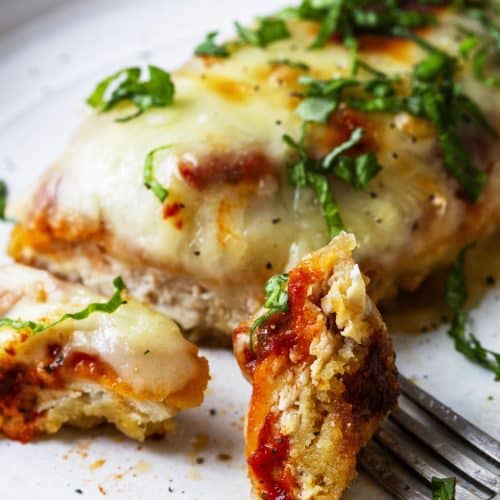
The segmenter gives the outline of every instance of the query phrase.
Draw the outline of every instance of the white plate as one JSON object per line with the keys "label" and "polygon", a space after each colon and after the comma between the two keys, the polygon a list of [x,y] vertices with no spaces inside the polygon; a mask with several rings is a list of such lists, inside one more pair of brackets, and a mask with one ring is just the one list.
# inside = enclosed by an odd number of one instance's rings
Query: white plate
{"label": "white plate", "polygon": [[[125,65],[150,62],[173,69],[190,55],[194,46],[211,30],[220,29],[224,35],[230,34],[233,19],[247,21],[256,15],[272,11],[287,2],[280,0],[219,0],[215,2],[159,0],[124,0],[109,2],[98,0],[0,0],[0,176],[6,179],[14,196],[31,183],[59,155],[72,131],[85,114],[84,99],[98,79]],[[245,472],[242,436],[243,417],[251,388],[242,379],[230,352],[208,351],[212,374],[206,401],[202,408],[184,413],[177,419],[178,431],[159,442],[148,442],[140,446],[108,430],[87,432],[65,431],[56,436],[27,445],[0,440],[1,499],[7,500],[35,498],[57,500],[72,498],[147,499],[248,499],[250,494]],[[473,365],[456,353],[443,328],[433,333],[419,336],[397,335],[395,339],[400,369],[488,432],[500,439],[500,385],[493,382],[491,374]],[[492,348],[500,352],[499,288],[491,290],[476,311],[476,333]],[[351,499],[386,498],[366,477],[360,476],[346,496]],[[10,228],[2,226],[0,230],[1,243],[5,243]]]}

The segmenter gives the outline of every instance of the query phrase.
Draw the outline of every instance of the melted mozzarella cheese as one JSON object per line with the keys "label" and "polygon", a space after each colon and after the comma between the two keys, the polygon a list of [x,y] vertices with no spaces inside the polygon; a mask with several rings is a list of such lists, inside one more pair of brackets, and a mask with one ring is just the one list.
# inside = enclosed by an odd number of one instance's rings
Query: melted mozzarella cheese
{"label": "melted mozzarella cheese", "polygon": [[[76,352],[93,355],[110,366],[121,380],[139,397],[152,396],[155,400],[162,401],[186,388],[191,382],[205,378],[197,387],[207,386],[206,360],[198,357],[196,347],[185,340],[174,322],[133,300],[129,300],[112,313],[94,313],[84,320],[66,320],[56,326],[36,334],[22,335],[21,331],[8,327],[0,327],[0,345],[4,347],[11,345],[15,348],[16,362],[36,365],[46,359],[48,346],[59,345],[65,358]],[[81,286],[62,283],[47,273],[18,265],[0,267],[0,287],[2,315],[14,319],[47,323],[55,321],[66,313],[79,311],[92,302],[105,302],[107,299]]]}
{"label": "melted mozzarella cheese", "polygon": [[[63,156],[29,202],[22,203],[10,213],[29,227],[40,214],[50,238],[66,241],[83,241],[94,233],[108,253],[126,262],[138,262],[191,277],[212,290],[230,285],[261,285],[266,277],[294,264],[305,254],[328,242],[326,225],[314,196],[307,190],[295,191],[289,186],[285,170],[290,153],[282,139],[284,133],[298,139],[302,122],[296,113],[299,70],[268,62],[277,58],[307,63],[313,77],[326,79],[349,75],[349,53],[342,45],[332,42],[320,50],[308,50],[319,25],[301,20],[288,23],[293,37],[272,44],[265,49],[245,46],[235,50],[231,57],[221,60],[196,58],[173,75],[177,93],[172,107],[153,109],[128,123],[117,123],[114,118],[129,114],[128,106],[103,114],[92,113]],[[333,181],[333,189],[347,229],[355,234],[359,243],[357,255],[369,276],[408,274],[425,272],[448,252],[449,241],[464,243],[457,235],[461,230],[465,241],[489,225],[497,224],[500,204],[493,195],[485,194],[479,206],[488,205],[488,217],[480,216],[473,229],[464,229],[462,222],[470,206],[455,196],[457,185],[443,168],[439,144],[433,130],[420,120],[404,115],[367,115],[367,120],[383,170],[371,181],[366,191],[358,191],[341,181]],[[179,169],[187,161],[194,170],[204,168],[207,158],[255,151],[263,153],[272,167],[256,182],[222,183],[200,188],[189,183]],[[385,40],[387,45],[362,48],[360,56],[367,62],[389,74],[408,74],[424,52],[409,41]],[[164,218],[162,205],[143,185],[143,168],[147,152],[163,144],[172,146],[155,156],[156,177],[170,190],[166,203],[177,203],[182,207],[175,217]],[[499,109],[489,103],[498,101],[498,93],[472,80],[466,67],[458,78],[495,125],[500,126]],[[425,30],[424,37],[451,53],[457,53],[456,30],[457,14],[444,12],[439,26]],[[497,140],[473,154],[482,169],[490,169],[492,177],[498,178],[500,148]],[[336,131],[326,127],[325,136]]]}

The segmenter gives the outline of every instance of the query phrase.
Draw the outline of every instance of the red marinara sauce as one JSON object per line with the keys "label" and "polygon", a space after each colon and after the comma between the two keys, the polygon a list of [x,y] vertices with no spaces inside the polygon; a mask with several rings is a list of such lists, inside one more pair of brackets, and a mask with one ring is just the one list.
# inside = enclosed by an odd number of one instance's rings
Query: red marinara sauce
{"label": "red marinara sauce", "polygon": [[259,447],[248,459],[248,464],[251,468],[260,485],[261,496],[263,500],[293,500],[294,480],[290,473],[286,468],[286,462],[288,457],[289,447],[289,442],[287,437],[280,434],[275,435],[273,429],[276,419],[275,415],[269,414],[266,419],[262,428],[259,434]]}
{"label": "red marinara sauce", "polygon": [[226,184],[235,185],[244,182],[257,182],[262,178],[272,173],[272,167],[269,159],[264,153],[257,151],[249,151],[251,152],[235,153],[231,152],[225,153],[215,153],[203,158],[196,164],[186,160],[181,161],[179,165],[179,171],[184,180],[192,187],[200,191],[219,184]]}

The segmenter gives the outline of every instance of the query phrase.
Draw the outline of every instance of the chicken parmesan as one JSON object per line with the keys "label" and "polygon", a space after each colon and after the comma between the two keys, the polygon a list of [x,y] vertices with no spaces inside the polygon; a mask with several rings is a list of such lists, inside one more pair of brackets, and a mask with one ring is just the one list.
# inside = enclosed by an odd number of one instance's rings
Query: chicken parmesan
{"label": "chicken parmesan", "polygon": [[104,422],[110,423],[132,439],[143,440],[149,435],[162,434],[173,428],[172,417],[183,409],[201,405],[208,378],[208,365],[206,359],[199,356],[196,347],[184,339],[177,325],[169,319],[134,300],[125,299],[123,285],[120,279],[115,280],[115,292],[110,300],[79,285],[63,283],[45,272],[15,264],[0,268],[0,418],[0,433],[9,438],[25,442],[40,434],[57,432],[64,424],[85,428]]}
{"label": "chicken parmesan", "polygon": [[254,322],[243,323],[234,331],[234,349],[242,370],[252,382],[253,390],[246,421],[246,451],[250,477],[257,497],[269,500],[302,499],[338,499],[355,476],[356,454],[371,437],[386,414],[397,403],[398,386],[392,346],[385,326],[377,309],[366,293],[366,280],[352,258],[355,242],[353,235],[341,233],[326,247],[306,257],[288,273],[279,292],[273,291],[268,286],[266,291],[276,298],[281,292],[285,298],[279,302],[287,304],[279,310],[264,309]]}
{"label": "chicken parmesan", "polygon": [[430,272],[451,262],[463,246],[497,229],[500,213],[500,140],[500,105],[494,70],[497,66],[494,24],[496,13],[483,2],[472,9],[426,2],[360,2],[342,2],[340,18],[328,3],[304,1],[301,6],[262,20],[253,29],[237,24],[240,39],[219,45],[213,32],[196,50],[196,57],[171,75],[152,65],[143,75],[138,68],[128,68],[101,82],[87,101],[101,112],[92,111],[65,152],[28,195],[9,208],[9,215],[17,220],[8,251],[19,262],[47,269],[59,276],[107,293],[113,276],[123,276],[132,294],[172,316],[184,329],[205,336],[208,332],[227,333],[262,304],[262,286],[270,276],[289,269],[308,253],[321,247],[343,228],[356,235],[358,243],[354,256],[370,280],[370,293],[375,303],[392,296],[399,288],[414,290]]}

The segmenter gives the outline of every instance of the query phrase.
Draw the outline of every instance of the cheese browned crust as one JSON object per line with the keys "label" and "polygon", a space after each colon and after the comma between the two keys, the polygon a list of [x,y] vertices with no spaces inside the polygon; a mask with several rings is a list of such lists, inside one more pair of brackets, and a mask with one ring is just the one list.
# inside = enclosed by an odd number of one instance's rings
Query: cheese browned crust
{"label": "cheese browned crust", "polygon": [[[303,120],[294,111],[300,101],[300,69],[268,61],[288,59],[308,64],[312,78],[325,79],[350,76],[350,50],[332,38],[323,49],[308,50],[319,29],[319,23],[294,19],[286,22],[292,36],[263,48],[241,45],[226,59],[195,58],[172,75],[177,91],[172,107],[153,109],[123,124],[114,119],[131,113],[127,104],[112,112],[91,115],[53,168],[48,171],[33,192],[9,212],[18,220],[10,243],[10,254],[18,261],[46,268],[60,276],[79,281],[105,293],[113,275],[120,274],[127,280],[132,293],[168,313],[187,330],[217,330],[227,333],[261,304],[263,284],[269,276],[292,267],[303,256],[329,242],[326,225],[313,194],[307,189],[295,191],[288,183],[286,171],[291,152],[281,138],[285,133],[298,140]],[[347,139],[356,126],[365,129],[364,144],[373,150],[383,168],[364,190],[357,190],[339,179],[330,179],[347,230],[357,236],[356,260],[370,280],[370,294],[376,302],[395,293],[398,288],[415,289],[429,272],[454,260],[459,248],[497,229],[500,215],[500,142],[474,124],[464,125],[460,137],[475,164],[490,177],[477,203],[468,202],[455,179],[446,171],[436,131],[427,121],[405,114],[362,113],[342,105],[326,125],[315,125],[310,138],[310,154],[318,158]],[[370,35],[359,37],[359,55],[366,63],[404,79],[427,53],[409,40]],[[421,30],[420,36],[454,56],[458,53],[457,23],[484,29],[450,8],[438,8],[439,24]],[[472,97],[496,129],[500,130],[499,92],[474,79],[467,61],[457,71],[456,82]],[[155,155],[155,176],[170,192],[163,206],[143,184],[143,168],[147,153],[163,144],[171,146]]]}
{"label": "cheese browned crust", "polygon": [[[129,300],[112,313],[93,312],[88,318],[80,320],[67,319],[55,326],[35,334],[29,329],[16,329],[9,326],[0,326],[0,433],[10,438],[25,442],[42,433],[55,433],[65,424],[81,427],[88,427],[104,422],[112,423],[122,432],[133,439],[142,440],[150,435],[163,433],[173,428],[172,417],[183,409],[201,405],[208,378],[208,364],[205,358],[200,357],[196,347],[185,340],[174,322],[134,300]],[[105,298],[81,286],[61,282],[45,272],[18,265],[0,267],[0,313],[3,317],[50,324],[66,313],[79,311],[92,302],[106,302]]]}
{"label": "cheese browned crust", "polygon": [[338,499],[355,476],[356,455],[371,437],[389,410],[397,403],[398,387],[392,345],[380,314],[366,293],[365,281],[358,266],[352,260],[355,238],[343,232],[328,246],[303,259],[289,274],[288,291],[289,311],[273,315],[254,334],[254,352],[250,351],[248,344],[249,322],[243,324],[234,331],[235,352],[243,370],[252,382],[253,390],[246,423],[247,457],[250,477],[256,497],[271,500],[301,499],[330,500]]}

